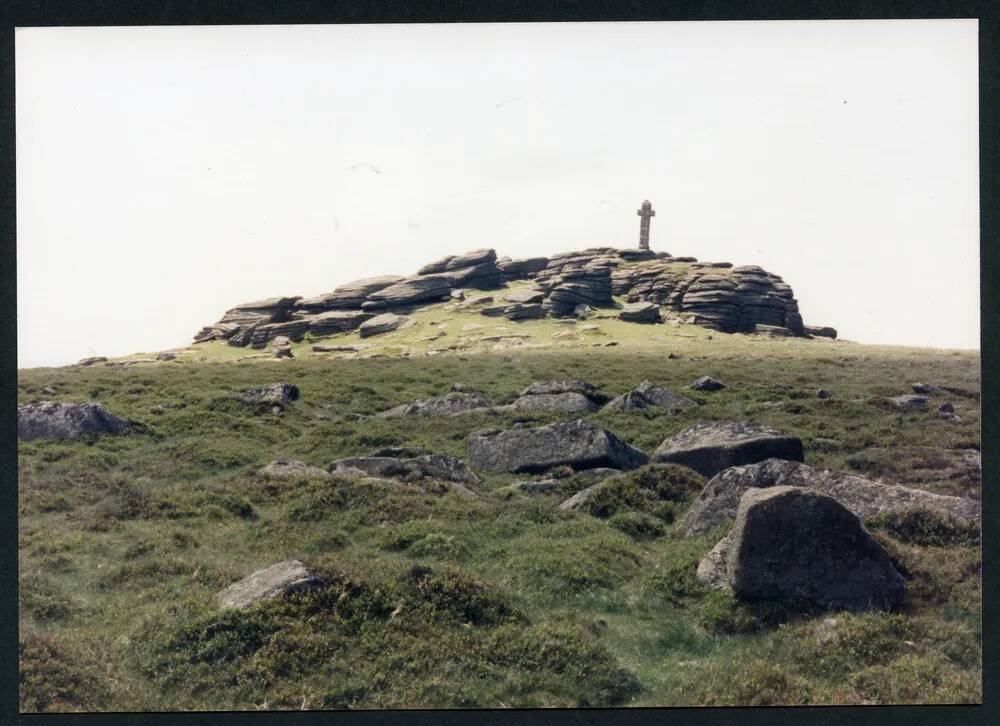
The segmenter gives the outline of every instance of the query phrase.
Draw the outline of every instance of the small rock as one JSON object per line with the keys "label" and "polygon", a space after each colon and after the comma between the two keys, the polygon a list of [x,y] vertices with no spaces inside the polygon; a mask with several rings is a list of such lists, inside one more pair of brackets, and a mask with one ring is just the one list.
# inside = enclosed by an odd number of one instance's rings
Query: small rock
{"label": "small rock", "polygon": [[174,353],[169,351],[166,351],[155,354],[155,360],[162,361],[172,361],[177,359],[177,355]]}
{"label": "small rock", "polygon": [[282,383],[275,383],[262,387],[245,390],[239,394],[239,398],[247,403],[258,404],[270,404],[273,410],[280,411],[287,407],[290,402],[298,400],[300,396],[298,386]]}
{"label": "small rock", "polygon": [[99,363],[108,361],[108,357],[98,356],[93,357],[88,357],[80,360],[76,365],[83,366],[90,366]]}
{"label": "small rock", "polygon": [[54,395],[58,392],[55,389],[49,386],[45,386],[40,389],[40,393],[47,395]]}
{"label": "small rock", "polygon": [[584,489],[562,502],[558,507],[561,510],[571,511],[580,509],[595,493],[602,484],[598,483]]}
{"label": "small rock", "polygon": [[915,394],[930,395],[942,393],[945,393],[944,389],[922,383],[916,383],[911,386]]}
{"label": "small rock", "polygon": [[558,484],[557,480],[551,479],[546,480],[534,481],[520,481],[512,485],[513,488],[524,493],[533,494],[542,494],[554,491]]}
{"label": "small rock", "polygon": [[272,462],[258,470],[258,475],[267,478],[281,479],[302,478],[327,478],[331,475],[321,468],[310,466],[299,460],[279,459]]}
{"label": "small rock", "polygon": [[820,388],[817,392],[816,396],[821,399],[827,399],[831,398],[833,394],[829,390]]}
{"label": "small rock", "polygon": [[938,413],[949,414],[955,414],[955,409],[953,403],[947,402],[940,406],[937,410]]}
{"label": "small rock", "polygon": [[708,376],[702,376],[690,385],[689,387],[694,390],[705,391],[717,391],[726,388],[725,384]]}
{"label": "small rock", "polygon": [[218,593],[216,599],[220,609],[244,609],[260,601],[283,598],[289,594],[320,586],[324,583],[297,560],[286,560],[257,571]]}
{"label": "small rock", "polygon": [[926,409],[928,400],[927,396],[917,395],[903,395],[892,397],[888,399],[896,408],[905,411],[921,411]]}

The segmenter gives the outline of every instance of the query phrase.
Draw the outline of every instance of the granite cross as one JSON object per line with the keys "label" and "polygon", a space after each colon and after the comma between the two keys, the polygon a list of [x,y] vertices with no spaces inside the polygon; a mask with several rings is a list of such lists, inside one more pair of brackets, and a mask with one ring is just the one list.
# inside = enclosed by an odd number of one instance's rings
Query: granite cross
{"label": "granite cross", "polygon": [[650,218],[655,215],[655,211],[653,210],[649,201],[645,199],[637,213],[641,218],[640,225],[639,250],[649,250],[649,236]]}

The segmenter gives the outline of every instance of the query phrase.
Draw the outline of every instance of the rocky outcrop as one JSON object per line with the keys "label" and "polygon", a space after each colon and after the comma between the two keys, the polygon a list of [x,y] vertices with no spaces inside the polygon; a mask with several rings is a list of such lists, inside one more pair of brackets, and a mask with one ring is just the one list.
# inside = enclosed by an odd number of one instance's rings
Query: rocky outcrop
{"label": "rocky outcrop", "polygon": [[257,571],[216,594],[217,605],[223,609],[244,609],[263,601],[283,598],[291,594],[324,585],[323,581],[306,568],[299,560],[286,560]]}
{"label": "rocky outcrop", "polygon": [[102,356],[94,356],[81,359],[76,365],[86,367],[94,365],[103,362],[107,362],[109,358]]}
{"label": "rocky outcrop", "polygon": [[374,416],[378,418],[386,418],[406,416],[418,416],[451,415],[476,411],[484,411],[489,410],[490,404],[482,395],[475,393],[452,392],[443,396],[434,398],[420,399],[408,404],[403,404],[379,413]]}
{"label": "rocky outcrop", "polygon": [[538,428],[525,428],[503,431],[494,429],[473,433],[468,438],[470,464],[475,469],[505,472],[541,472],[553,467],[565,465],[577,470],[600,467],[607,467],[625,470],[633,469],[647,462],[647,457],[643,452],[618,439],[615,435],[593,424],[579,420],[562,422]]}
{"label": "rocky outcrop", "polygon": [[398,447],[386,447],[372,452],[366,456],[345,458],[332,462],[328,470],[333,475],[362,475],[382,478],[406,480],[417,479],[429,479],[464,484],[477,484],[480,478],[461,461],[453,457],[431,453],[418,449]]}
{"label": "rocky outcrop", "polygon": [[298,387],[292,384],[280,383],[275,383],[260,387],[244,390],[238,395],[239,399],[246,403],[270,407],[275,411],[284,410],[290,403],[299,399],[300,393]]}
{"label": "rocky outcrop", "polygon": [[904,594],[904,580],[895,569],[885,549],[870,535],[856,516],[833,498],[811,491],[794,487],[778,486],[772,488],[747,490],[741,499],[731,531],[699,564],[696,579],[713,587],[731,589],[737,597],[747,600],[797,599],[828,608],[888,610],[900,603]]}
{"label": "rocky outcrop", "polygon": [[624,305],[618,315],[619,319],[627,322],[646,323],[658,323],[662,321],[659,306],[650,302],[641,301]]}
{"label": "rocky outcrop", "polygon": [[664,440],[651,456],[653,463],[675,463],[684,465],[705,476],[712,477],[728,467],[757,463],[769,458],[777,458],[803,462],[803,447],[800,439],[755,422],[710,422],[696,425]]}
{"label": "rocky outcrop", "polygon": [[416,323],[412,318],[392,313],[384,313],[373,317],[365,321],[359,326],[358,331],[360,337],[364,338],[391,332],[400,329],[412,326]]}
{"label": "rocky outcrop", "polygon": [[861,519],[888,513],[902,513],[921,510],[929,510],[962,520],[973,521],[980,517],[980,502],[971,499],[937,494],[923,490],[873,481],[851,474],[816,469],[795,461],[768,459],[756,464],[725,469],[710,480],[685,515],[681,525],[685,533],[691,535],[707,532],[734,519],[742,493],[752,489],[762,489],[775,486],[794,486],[815,491],[834,498]]}
{"label": "rocky outcrop", "polygon": [[369,295],[379,291],[404,280],[403,276],[388,275],[362,279],[339,286],[331,292],[317,296],[300,300],[296,307],[309,312],[319,312],[342,309],[357,309],[367,300]]}
{"label": "rocky outcrop", "polygon": [[86,434],[109,433],[117,433],[134,428],[130,422],[107,411],[100,403],[94,402],[76,404],[42,401],[17,406],[18,438],[25,441],[40,439],[76,439]]}
{"label": "rocky outcrop", "polygon": [[[792,290],[780,277],[755,266],[732,267],[728,262],[714,263],[642,250],[603,247],[519,260],[497,259],[494,249],[481,249],[431,262],[413,275],[372,277],[341,285],[328,293],[304,299],[299,297],[275,298],[242,304],[226,312],[220,321],[199,331],[194,341],[225,340],[235,346],[264,345],[279,334],[294,339],[307,329],[320,336],[352,329],[347,316],[317,319],[321,314],[336,310],[376,312],[463,298],[466,288],[487,289],[502,287],[507,280],[532,279],[536,290],[512,290],[505,295],[504,306],[497,305],[488,312],[514,320],[546,316],[564,318],[613,305],[612,295],[624,296],[628,304],[620,313],[621,319],[636,322],[657,322],[660,308],[683,315],[692,322],[727,332],[762,332],[769,335],[807,335]],[[833,328],[810,328],[811,335],[837,335]],[[291,324],[283,328],[268,327],[277,324]]]}
{"label": "rocky outcrop", "polygon": [[509,304],[495,305],[483,307],[478,311],[483,315],[490,317],[504,317],[510,320],[539,319],[545,317],[545,311],[541,304],[533,303],[507,303]]}
{"label": "rocky outcrop", "polygon": [[655,406],[665,409],[669,415],[675,415],[681,408],[697,406],[698,403],[686,397],[654,384],[646,379],[635,388],[613,399],[605,406],[605,410],[618,411],[633,411]]}

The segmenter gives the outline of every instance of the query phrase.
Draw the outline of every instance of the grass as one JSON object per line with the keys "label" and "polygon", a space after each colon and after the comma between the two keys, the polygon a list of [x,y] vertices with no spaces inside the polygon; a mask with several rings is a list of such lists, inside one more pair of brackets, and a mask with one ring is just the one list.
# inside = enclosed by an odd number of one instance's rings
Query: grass
{"label": "grass", "polygon": [[[906,601],[896,613],[827,614],[791,603],[745,604],[697,585],[693,569],[721,533],[683,538],[675,523],[704,481],[681,467],[649,467],[619,478],[579,513],[557,510],[558,502],[586,485],[569,476],[551,494],[519,495],[508,488],[523,476],[485,474],[475,501],[417,482],[390,485],[346,478],[276,481],[259,478],[255,471],[275,458],[297,458],[315,466],[389,445],[419,446],[465,459],[467,433],[480,428],[559,421],[558,414],[503,412],[432,418],[355,419],[417,398],[444,394],[456,381],[503,401],[536,379],[584,378],[614,396],[646,379],[676,389],[707,373],[729,385],[719,393],[684,392],[702,404],[672,417],[656,409],[586,416],[649,453],[667,436],[699,421],[751,418],[802,437],[808,464],[979,498],[979,470],[968,465],[969,451],[979,447],[978,354],[720,334],[688,326],[640,326],[604,319],[564,326],[547,321],[512,323],[436,306],[413,314],[418,326],[363,342],[355,334],[332,336],[331,342],[369,344],[363,352],[314,356],[304,340],[292,361],[232,359],[252,352],[211,343],[195,346],[173,362],[114,367],[32,369],[19,371],[20,402],[44,398],[66,401],[97,400],[143,427],[126,435],[24,443],[19,446],[21,707],[28,711],[111,710],[710,705],[972,702],[981,701],[981,555],[978,532],[925,514],[867,522],[908,577]],[[285,558],[300,558],[327,578],[328,588],[244,611],[220,613],[213,594],[252,571]],[[962,423],[940,420],[932,412],[901,415],[880,402],[919,381],[962,389],[966,395],[933,396],[932,404],[953,400]],[[259,413],[231,404],[232,393],[276,380],[297,384],[303,396],[283,414]],[[498,326],[533,336],[525,343],[482,342]],[[437,341],[419,341],[438,326],[447,330]],[[431,355],[427,351],[461,340],[460,348]],[[819,387],[833,391],[831,400],[814,397]]]}

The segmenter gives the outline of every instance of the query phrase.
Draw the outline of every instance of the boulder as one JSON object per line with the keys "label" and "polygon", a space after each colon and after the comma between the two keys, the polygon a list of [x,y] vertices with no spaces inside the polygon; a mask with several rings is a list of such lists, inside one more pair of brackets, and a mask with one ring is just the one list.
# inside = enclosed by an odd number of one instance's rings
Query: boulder
{"label": "boulder", "polygon": [[497,265],[506,279],[511,280],[529,278],[546,268],[549,263],[549,259],[545,257],[535,257],[522,259],[513,260],[509,258],[503,258],[497,261]]}
{"label": "boulder", "polygon": [[831,398],[833,394],[829,390],[820,388],[816,393],[817,398],[823,399],[827,399]]}
{"label": "boulder", "polygon": [[895,569],[886,551],[867,531],[857,517],[835,499],[816,492],[795,487],[778,486],[765,489],[749,489],[741,499],[731,531],[698,565],[697,580],[714,587],[730,588],[738,598],[749,600],[798,599],[828,608],[859,610],[873,609],[888,610],[899,604],[904,596],[904,580]]}
{"label": "boulder", "polygon": [[716,391],[721,390],[727,387],[725,384],[708,376],[702,376],[692,383],[689,387],[694,390],[707,391]]}
{"label": "boulder", "polygon": [[329,477],[329,473],[323,469],[308,465],[298,460],[278,459],[261,468],[257,473],[261,477],[273,479],[323,478]]}
{"label": "boulder", "polygon": [[945,389],[922,383],[916,383],[912,385],[912,389],[915,394],[926,395],[930,395],[946,393]]}
{"label": "boulder", "polygon": [[18,437],[25,441],[40,439],[74,439],[88,433],[116,433],[134,428],[132,424],[128,421],[108,412],[100,403],[92,402],[77,404],[42,401],[18,406]]}
{"label": "boulder", "polygon": [[297,341],[301,341],[304,335],[309,330],[309,321],[302,319],[294,319],[289,321],[270,323],[260,323],[246,329],[246,340],[250,347],[257,349],[266,347],[269,342],[282,337]]}
{"label": "boulder", "polygon": [[640,301],[623,306],[618,315],[619,319],[629,322],[644,323],[657,323],[662,321],[660,313],[659,306],[653,303]]}
{"label": "boulder", "polygon": [[285,598],[287,595],[323,585],[323,581],[311,572],[298,560],[286,560],[257,571],[216,594],[217,605],[223,609],[243,609],[261,601]]}
{"label": "boulder", "polygon": [[529,481],[520,481],[513,484],[512,489],[528,494],[540,494],[549,493],[555,490],[558,485],[557,481],[553,479],[545,479],[547,480]]}
{"label": "boulder", "polygon": [[451,415],[476,411],[484,411],[489,409],[490,403],[482,395],[475,393],[452,392],[443,396],[432,398],[420,399],[408,404],[404,404],[376,414],[375,418],[387,418],[405,416]]}
{"label": "boulder", "polygon": [[926,410],[928,399],[926,396],[918,395],[902,395],[888,398],[888,401],[894,405],[898,409],[902,411],[921,411]]}
{"label": "boulder", "polygon": [[534,382],[520,392],[520,396],[525,396],[547,394],[578,393],[589,398],[596,398],[600,397],[597,387],[585,381],[577,379],[569,379],[565,380],[554,380]]}
{"label": "boulder", "polygon": [[833,339],[837,339],[837,332],[835,328],[824,326],[805,326],[804,330],[806,334],[815,337],[824,337]]}
{"label": "boulder", "polygon": [[414,479],[429,479],[466,484],[477,484],[481,479],[461,461],[453,457],[430,453],[420,449],[397,447],[386,447],[372,452],[366,456],[341,459],[331,463],[328,470],[333,475],[356,475],[360,473],[374,477],[405,480]]}
{"label": "boulder", "polygon": [[383,313],[362,322],[358,330],[360,337],[364,338],[410,327],[415,324],[414,320],[406,316],[398,315],[391,313]]}
{"label": "boulder", "polygon": [[90,366],[102,362],[107,362],[109,358],[102,356],[95,356],[81,359],[77,364],[79,366]]}
{"label": "boulder", "polygon": [[155,360],[160,361],[172,361],[177,359],[177,354],[171,351],[163,351],[158,353],[154,356]]}
{"label": "boulder", "polygon": [[380,310],[388,308],[403,306],[411,306],[419,303],[448,300],[454,283],[451,278],[444,274],[411,276],[369,295],[367,300],[361,306],[363,310]]}
{"label": "boulder", "polygon": [[588,422],[576,420],[535,428],[525,428],[502,431],[496,429],[472,433],[468,438],[470,464],[476,469],[506,472],[540,472],[555,466],[567,465],[576,470],[603,467],[630,470],[646,463],[647,457],[643,452],[618,439],[614,434]]}
{"label": "boulder", "polygon": [[655,463],[677,463],[688,467],[707,477],[712,477],[729,467],[756,463],[772,457],[803,462],[803,447],[800,439],[759,423],[742,422],[709,422],[696,425],[664,440],[652,455],[651,461]]}
{"label": "boulder", "polygon": [[511,290],[502,295],[503,300],[514,303],[524,303],[528,304],[541,303],[545,297],[544,291],[526,288]]}
{"label": "boulder", "polygon": [[284,410],[290,402],[298,400],[300,396],[299,388],[293,384],[279,383],[273,383],[265,386],[242,391],[238,397],[246,403],[269,405],[274,409]]}
{"label": "boulder", "polygon": [[747,490],[779,486],[793,486],[815,491],[834,498],[857,516],[863,519],[887,513],[902,513],[920,510],[930,510],[962,520],[973,521],[979,518],[981,509],[978,501],[962,497],[943,495],[908,487],[881,483],[851,474],[815,469],[798,462],[772,458],[752,465],[736,466],[723,470],[710,480],[686,513],[682,521],[682,528],[687,535],[694,535],[709,531],[732,520],[735,516],[740,499]]}
{"label": "boulder", "polygon": [[354,330],[367,321],[374,317],[374,313],[357,310],[330,310],[308,318],[308,329],[311,334],[319,336],[335,334]]}
{"label": "boulder", "polygon": [[658,406],[666,409],[669,415],[675,415],[679,409],[699,405],[695,401],[656,385],[646,379],[635,388],[613,399],[605,406],[605,410],[620,411],[627,411],[638,410],[653,406]]}

